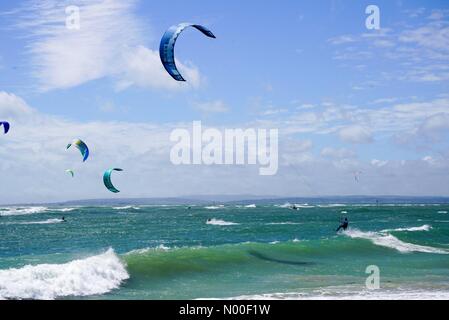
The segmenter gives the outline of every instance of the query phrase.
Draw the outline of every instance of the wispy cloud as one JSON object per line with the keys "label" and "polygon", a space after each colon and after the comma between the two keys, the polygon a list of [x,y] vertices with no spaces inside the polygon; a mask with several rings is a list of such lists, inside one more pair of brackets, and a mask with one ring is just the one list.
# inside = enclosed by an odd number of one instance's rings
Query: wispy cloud
{"label": "wispy cloud", "polygon": [[[337,48],[334,54],[334,59],[339,60],[359,61],[363,59],[365,64],[377,62],[376,67],[383,80],[397,80],[419,82],[441,82],[449,80],[449,74],[447,66],[449,62],[449,13],[445,10],[434,10],[430,15],[428,12],[428,19],[414,20],[400,29],[396,30],[384,28],[378,31],[351,35],[347,34],[329,39],[329,43]],[[379,60],[386,62],[394,62],[394,64],[388,64],[386,68],[379,67]],[[423,8],[409,15],[422,15],[426,13]]]}
{"label": "wispy cloud", "polygon": [[198,111],[206,114],[215,113],[225,113],[229,111],[229,108],[224,101],[220,100],[214,100],[216,101],[202,102],[197,102],[192,104],[194,109]]}
{"label": "wispy cloud", "polygon": [[181,84],[173,81],[163,68],[159,60],[157,51],[144,47],[143,44],[148,43],[151,32],[151,28],[140,20],[136,14],[137,0],[82,0],[75,2],[80,10],[80,29],[70,29],[66,27],[66,16],[65,8],[74,4],[73,1],[32,0],[25,3],[13,16],[17,18],[16,26],[26,31],[28,44],[28,52],[30,56],[33,75],[38,81],[40,90],[64,89],[74,87],[90,81],[106,77],[112,77],[117,80],[118,88],[123,89],[133,85],[151,88],[176,89],[193,85],[198,86],[200,77],[197,68],[180,64],[181,68],[190,82]]}

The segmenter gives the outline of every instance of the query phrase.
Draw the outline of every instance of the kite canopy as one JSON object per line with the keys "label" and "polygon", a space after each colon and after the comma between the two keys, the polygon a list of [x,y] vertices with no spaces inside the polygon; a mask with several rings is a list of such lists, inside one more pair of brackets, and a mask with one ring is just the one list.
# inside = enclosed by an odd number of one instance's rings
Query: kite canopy
{"label": "kite canopy", "polygon": [[104,184],[108,190],[114,193],[119,193],[120,191],[114,187],[114,186],[111,181],[111,175],[113,171],[123,171],[123,169],[118,168],[114,168],[106,171],[103,176],[103,180]]}
{"label": "kite canopy", "polygon": [[71,174],[72,177],[74,177],[74,171],[70,169],[65,170],[66,173]]}
{"label": "kite canopy", "polygon": [[1,123],[0,121],[0,126],[3,125],[4,129],[4,134],[7,134],[10,128],[10,124],[8,122],[4,121],[2,121]]}
{"label": "kite canopy", "polygon": [[84,162],[88,159],[89,155],[89,150],[86,144],[81,140],[77,139],[67,145],[67,149],[68,149],[73,145],[80,151],[83,157],[83,162]]}
{"label": "kite canopy", "polygon": [[186,28],[191,27],[195,28],[201,32],[206,36],[212,38],[216,38],[214,34],[209,30],[203,26],[189,23],[181,23],[181,24],[170,27],[165,33],[161,40],[160,47],[160,56],[162,63],[167,71],[175,80],[180,81],[186,81],[183,77],[178,70],[175,62],[174,51],[175,45],[178,37]]}

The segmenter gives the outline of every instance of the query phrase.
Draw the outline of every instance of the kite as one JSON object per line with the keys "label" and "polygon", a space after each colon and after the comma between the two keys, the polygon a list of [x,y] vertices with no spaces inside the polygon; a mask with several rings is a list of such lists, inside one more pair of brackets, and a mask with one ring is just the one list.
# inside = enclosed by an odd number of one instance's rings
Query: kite
{"label": "kite", "polygon": [[111,181],[111,175],[113,171],[123,171],[123,169],[118,168],[114,168],[106,171],[103,176],[103,180],[104,184],[108,190],[114,193],[119,193],[120,191],[114,187],[114,186]]}
{"label": "kite", "polygon": [[163,65],[167,71],[175,80],[180,81],[186,81],[180,73],[177,68],[175,61],[174,50],[177,39],[179,36],[186,28],[191,27],[195,28],[201,32],[206,36],[212,38],[216,38],[214,34],[209,30],[203,26],[189,23],[184,23],[172,26],[166,31],[161,40],[160,47],[160,57]]}
{"label": "kite", "polygon": [[81,140],[77,139],[78,140],[75,140],[71,143],[67,145],[67,149],[68,149],[73,145],[80,151],[83,157],[83,162],[84,162],[88,159],[89,155],[89,150],[86,144]]}

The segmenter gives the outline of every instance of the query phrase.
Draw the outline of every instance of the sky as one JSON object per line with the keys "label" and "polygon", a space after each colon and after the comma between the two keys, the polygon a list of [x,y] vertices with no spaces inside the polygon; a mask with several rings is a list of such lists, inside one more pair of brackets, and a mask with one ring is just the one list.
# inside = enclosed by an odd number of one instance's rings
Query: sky
{"label": "sky", "polygon": [[[0,121],[10,121],[12,130],[6,135],[0,135],[0,203],[49,202],[80,199],[146,197],[183,197],[191,195],[229,195],[248,194],[266,196],[380,195],[449,196],[449,1],[324,1],[215,1],[71,0],[29,0],[0,2]],[[172,131],[179,128],[191,130],[193,121],[201,121],[204,128],[279,129],[279,170],[275,176],[260,176],[258,165],[172,165],[170,151],[174,144],[169,138]],[[173,80],[163,68],[158,53],[160,38],[169,27],[183,22],[201,24],[213,31],[217,39],[206,38],[194,28],[184,31],[176,43],[177,65],[187,80],[184,84]],[[102,173],[113,166],[125,169],[112,177],[121,194],[112,194],[103,186]],[[89,145],[91,157],[85,164],[75,149],[65,150],[66,144],[79,137]],[[373,4],[380,9],[380,30],[366,28],[366,7]],[[80,29],[67,29],[67,6],[78,6],[80,10]],[[75,170],[75,179],[64,171],[69,168]]]}

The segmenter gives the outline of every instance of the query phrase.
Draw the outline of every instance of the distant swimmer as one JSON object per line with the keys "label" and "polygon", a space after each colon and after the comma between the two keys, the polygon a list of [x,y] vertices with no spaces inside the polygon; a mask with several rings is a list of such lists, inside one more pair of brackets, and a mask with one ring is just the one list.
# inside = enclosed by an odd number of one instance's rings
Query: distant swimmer
{"label": "distant swimmer", "polygon": [[63,222],[67,222],[67,221],[64,216],[61,218],[62,223]]}
{"label": "distant swimmer", "polygon": [[190,205],[188,208],[187,206],[187,210],[191,210],[191,209]]}
{"label": "distant swimmer", "polygon": [[291,208],[291,209],[296,210],[300,209],[295,205],[294,204]]}
{"label": "distant swimmer", "polygon": [[349,223],[349,222],[347,217],[345,217],[343,221],[342,221],[340,225],[337,229],[336,232],[339,232],[342,228],[345,232],[348,227]]}

